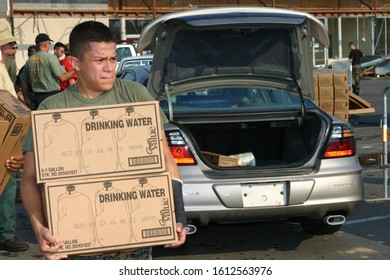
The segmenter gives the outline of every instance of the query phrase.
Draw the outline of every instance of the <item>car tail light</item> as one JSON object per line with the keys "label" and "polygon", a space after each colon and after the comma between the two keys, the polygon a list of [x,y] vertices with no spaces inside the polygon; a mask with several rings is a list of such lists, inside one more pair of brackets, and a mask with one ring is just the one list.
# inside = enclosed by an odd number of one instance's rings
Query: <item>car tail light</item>
{"label": "car tail light", "polygon": [[172,154],[175,160],[178,165],[194,165],[197,163],[196,162],[191,152],[188,147],[184,138],[180,132],[178,131],[167,132],[167,138],[169,147]]}
{"label": "car tail light", "polygon": [[354,132],[352,128],[345,126],[337,125],[332,127],[332,134],[330,139],[325,153],[323,158],[335,158],[340,157],[355,156],[355,141]]}

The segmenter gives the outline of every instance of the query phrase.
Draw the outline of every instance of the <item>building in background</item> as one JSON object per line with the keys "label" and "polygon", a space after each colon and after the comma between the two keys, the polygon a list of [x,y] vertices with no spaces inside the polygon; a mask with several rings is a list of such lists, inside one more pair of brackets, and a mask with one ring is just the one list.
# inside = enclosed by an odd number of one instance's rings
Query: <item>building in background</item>
{"label": "building in background", "polygon": [[277,7],[310,12],[323,21],[329,32],[331,44],[330,49],[325,49],[313,40],[313,60],[316,65],[327,65],[334,61],[347,59],[349,51],[347,43],[354,40],[365,55],[379,55],[384,56],[390,54],[390,5],[389,0],[331,0],[327,1],[319,0],[217,0],[126,0],[25,0],[0,0],[0,16],[9,18],[15,36],[20,40],[17,65],[23,65],[27,57],[27,49],[34,41],[35,36],[41,32],[49,34],[53,40],[67,43],[70,32],[75,25],[82,21],[91,20],[101,21],[114,29],[117,35],[118,42],[137,43],[137,38],[144,27],[153,19],[163,14],[202,7],[213,6],[247,5]]}

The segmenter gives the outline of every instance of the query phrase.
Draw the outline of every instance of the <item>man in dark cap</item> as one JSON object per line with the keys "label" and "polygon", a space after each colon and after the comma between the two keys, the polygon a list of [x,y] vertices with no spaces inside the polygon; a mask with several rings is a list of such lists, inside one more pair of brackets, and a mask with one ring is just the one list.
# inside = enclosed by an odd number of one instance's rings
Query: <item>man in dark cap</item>
{"label": "man in dark cap", "polygon": [[[38,52],[29,58],[26,63],[24,71],[20,74],[21,86],[25,104],[30,108],[38,108],[39,104],[45,99],[50,96],[60,92],[60,81],[62,82],[67,81],[72,78],[74,71],[70,72],[66,72],[59,62],[56,56],[47,52],[49,52],[52,40],[46,33],[37,34],[35,41],[38,51]],[[35,97],[34,104],[30,101],[28,91],[29,93],[29,84],[30,84]]]}

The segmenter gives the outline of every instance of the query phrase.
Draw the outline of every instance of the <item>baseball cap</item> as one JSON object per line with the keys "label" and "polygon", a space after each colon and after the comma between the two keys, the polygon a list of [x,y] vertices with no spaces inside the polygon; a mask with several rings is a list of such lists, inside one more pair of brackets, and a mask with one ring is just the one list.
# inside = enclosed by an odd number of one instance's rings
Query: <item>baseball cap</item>
{"label": "baseball cap", "polygon": [[54,41],[50,39],[50,38],[47,34],[43,33],[41,33],[37,35],[35,39],[35,43],[37,44],[42,42],[49,41],[54,42]]}
{"label": "baseball cap", "polygon": [[0,23],[0,46],[17,41],[17,39],[12,35],[10,26],[8,23],[8,22],[1,20]]}

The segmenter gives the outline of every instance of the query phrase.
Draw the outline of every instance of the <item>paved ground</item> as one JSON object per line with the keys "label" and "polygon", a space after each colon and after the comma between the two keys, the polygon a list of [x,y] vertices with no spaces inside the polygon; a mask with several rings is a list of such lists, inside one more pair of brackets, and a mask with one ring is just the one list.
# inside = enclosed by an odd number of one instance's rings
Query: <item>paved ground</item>
{"label": "paved ground", "polygon": [[[379,154],[383,153],[383,148],[381,122],[383,111],[383,93],[385,86],[390,86],[390,77],[382,77],[378,79],[371,79],[363,80],[361,86],[361,92],[360,96],[371,105],[375,109],[374,113],[354,115],[350,117],[350,123],[354,125],[356,131],[357,143],[357,151],[359,156],[363,156]],[[32,233],[30,224],[26,216],[22,205],[17,202],[17,235],[24,241],[30,243],[30,249],[22,253],[11,253],[4,251],[0,251],[0,260],[18,260],[28,260],[41,259],[34,235]],[[384,186],[384,170],[380,168],[379,163],[371,161],[363,167],[363,176],[365,184],[365,199],[370,200],[381,200],[386,199],[386,192]]]}
{"label": "paved ground", "polygon": [[[389,189],[385,192],[384,181],[384,174],[388,172],[381,167],[381,158],[384,148],[381,125],[383,121],[384,90],[386,86],[390,86],[390,77],[383,77],[373,80],[368,79],[361,82],[361,92],[360,96],[371,105],[372,108],[375,108],[375,112],[367,114],[354,115],[350,116],[350,123],[354,125],[356,134],[357,144],[357,153],[360,159],[365,159],[363,164],[363,174],[365,185],[365,199],[371,199],[386,198],[390,196]],[[390,99],[390,89],[387,93]],[[386,109],[389,113],[390,108]]]}

